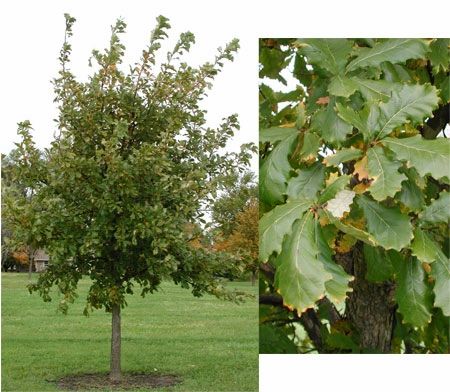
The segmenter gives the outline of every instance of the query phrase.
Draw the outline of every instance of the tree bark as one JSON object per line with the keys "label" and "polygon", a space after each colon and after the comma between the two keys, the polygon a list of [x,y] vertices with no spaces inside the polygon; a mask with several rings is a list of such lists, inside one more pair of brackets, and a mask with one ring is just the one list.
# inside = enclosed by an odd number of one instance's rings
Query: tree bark
{"label": "tree bark", "polygon": [[111,381],[116,383],[120,382],[121,378],[121,326],[120,305],[114,304],[112,307],[112,326],[111,349],[110,376]]}
{"label": "tree bark", "polygon": [[28,278],[31,283],[32,277],[32,272],[34,260],[34,250],[30,245],[28,248],[28,259],[29,265]]}
{"label": "tree bark", "polygon": [[352,283],[353,291],[349,296],[346,302],[346,317],[351,323],[359,336],[360,346],[361,349],[383,353],[387,353],[391,352],[391,348],[393,335],[396,308],[393,300],[394,290],[394,284],[389,282],[378,284],[367,281],[365,277],[366,273],[366,265],[361,248],[361,244],[357,244],[351,252],[343,255],[339,255],[339,262],[347,271],[355,276],[355,280]]}

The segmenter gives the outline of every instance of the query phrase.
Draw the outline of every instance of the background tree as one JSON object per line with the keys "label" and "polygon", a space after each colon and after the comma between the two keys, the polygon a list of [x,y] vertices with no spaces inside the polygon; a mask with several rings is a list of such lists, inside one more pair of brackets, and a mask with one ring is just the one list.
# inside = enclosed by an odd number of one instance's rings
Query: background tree
{"label": "background tree", "polygon": [[[373,352],[440,353],[449,351],[450,279],[449,244],[449,211],[450,141],[445,137],[437,137],[449,123],[449,39],[261,39],[260,44],[260,193],[261,209],[260,230],[261,290],[261,352]],[[290,92],[274,91],[266,80],[275,79],[284,84],[289,73],[299,82]]]}
{"label": "background tree", "polygon": [[[111,366],[110,377],[112,381],[120,381],[120,312],[127,304],[125,296],[139,289],[142,296],[155,291],[163,279],[170,279],[198,296],[205,292],[232,299],[237,295],[222,288],[216,276],[223,266],[220,256],[205,249],[191,246],[188,224],[194,224],[202,218],[204,207],[213,202],[226,174],[242,170],[251,158],[250,145],[244,145],[240,153],[221,153],[238,126],[236,114],[226,118],[216,130],[205,126],[205,111],[198,106],[226,60],[231,60],[239,45],[236,39],[219,51],[213,62],[195,68],[182,61],[182,55],[189,50],[194,41],[193,33],[183,33],[160,66],[156,66],[156,54],[170,26],[167,19],[161,16],[139,63],[131,67],[129,73],[123,72],[121,64],[125,48],[119,39],[127,24],[119,19],[113,27],[109,47],[103,51],[93,50],[90,63],[94,71],[86,82],[77,81],[70,68],[72,26],[75,19],[66,14],[66,36],[59,58],[61,70],[53,83],[59,110],[58,135],[47,150],[45,164],[38,171],[36,165],[31,165],[19,175],[19,180],[29,175],[42,186],[35,187],[33,217],[35,225],[26,241],[34,241],[48,251],[52,261],[49,267],[30,288],[49,302],[51,286],[56,285],[61,295],[60,308],[64,311],[75,298],[78,281],[86,274],[92,282],[86,301],[85,313],[102,308],[112,313]],[[32,151],[29,122],[20,127],[24,148],[20,155],[23,161]],[[8,206],[11,215],[19,222],[23,216],[23,211],[17,201],[10,197]]]}
{"label": "background tree", "polygon": [[214,249],[219,251],[223,251],[231,253],[237,257],[241,266],[245,273],[251,273],[252,286],[255,282],[259,266],[258,255],[258,230],[259,210],[257,198],[251,198],[247,203],[244,209],[236,215],[231,233],[227,236],[220,232],[216,234]]}
{"label": "background tree", "polygon": [[233,173],[223,179],[225,184],[224,190],[212,207],[212,221],[216,230],[226,236],[230,235],[233,231],[236,220],[236,216],[247,208],[248,204],[258,197],[258,187],[254,172],[248,171],[241,174],[237,173]]}
{"label": "background tree", "polygon": [[28,265],[28,275],[31,283],[35,254],[41,243],[42,237],[36,234],[39,229],[40,222],[34,213],[41,208],[35,198],[36,192],[45,184],[42,180],[45,162],[45,157],[35,146],[29,133],[30,123],[26,121],[18,124],[18,132],[22,137],[22,141],[16,144],[16,148],[7,155],[2,155],[2,247],[4,244],[6,255],[6,260],[17,265]]}
{"label": "background tree", "polygon": [[[226,187],[224,191],[214,204],[212,208],[212,228],[211,232],[215,250],[224,251],[228,252],[236,256],[241,269],[246,273],[251,273],[253,283],[258,269],[258,198],[258,189],[254,173],[249,170],[241,175],[234,173],[226,178]],[[235,270],[235,264],[232,269]]]}

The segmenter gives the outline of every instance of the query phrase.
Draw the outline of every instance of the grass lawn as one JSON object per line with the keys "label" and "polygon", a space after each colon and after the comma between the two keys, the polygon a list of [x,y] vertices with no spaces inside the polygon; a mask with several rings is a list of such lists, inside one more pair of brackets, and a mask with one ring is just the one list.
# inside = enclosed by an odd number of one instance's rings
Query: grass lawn
{"label": "grass lawn", "polygon": [[[256,391],[258,387],[258,327],[256,298],[239,305],[222,301],[210,296],[195,299],[190,292],[170,283],[163,283],[160,291],[143,299],[138,295],[128,296],[128,307],[122,311],[122,370],[126,372],[158,372],[180,375],[182,383],[170,388],[154,389],[150,391]],[[79,298],[69,309],[67,317],[56,311],[57,302],[44,303],[37,294],[29,295],[26,289],[27,273],[2,273],[2,391],[57,391],[57,386],[52,381],[69,374],[108,372],[110,348],[110,314],[97,310],[88,317],[81,315],[89,282],[86,278],[79,285]],[[256,294],[258,289],[249,283],[235,282],[228,286]]]}

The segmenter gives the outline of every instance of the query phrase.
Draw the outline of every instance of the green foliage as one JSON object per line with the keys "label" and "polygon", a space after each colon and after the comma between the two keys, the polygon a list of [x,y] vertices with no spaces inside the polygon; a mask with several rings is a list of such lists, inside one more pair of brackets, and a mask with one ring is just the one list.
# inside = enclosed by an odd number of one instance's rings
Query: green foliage
{"label": "green foliage", "polygon": [[45,248],[51,257],[51,265],[29,289],[38,292],[45,301],[50,301],[50,288],[55,284],[62,295],[61,309],[66,312],[68,303],[74,301],[77,284],[84,274],[93,280],[87,296],[86,312],[93,308],[104,308],[109,311],[114,304],[126,305],[125,296],[140,288],[142,296],[155,291],[163,279],[168,278],[197,295],[207,292],[220,296],[234,297],[221,288],[217,276],[224,265],[221,254],[192,246],[189,226],[200,222],[206,208],[213,203],[227,176],[245,169],[251,156],[251,145],[244,145],[240,153],[223,153],[223,149],[239,126],[236,115],[228,116],[216,130],[205,126],[205,111],[199,108],[199,101],[205,98],[214,78],[221,70],[226,60],[231,60],[239,47],[237,39],[219,49],[214,60],[196,68],[189,65],[182,58],[194,42],[192,33],[182,33],[174,47],[159,66],[158,51],[170,27],[168,19],[160,16],[139,62],[124,72],[122,62],[125,49],[121,39],[127,24],[119,19],[112,28],[110,44],[104,51],[93,50],[90,62],[93,72],[86,82],[78,81],[70,70],[71,47],[69,41],[75,19],[66,14],[66,39],[60,54],[60,71],[53,83],[59,114],[56,120],[58,133],[42,160],[33,144],[29,122],[19,123],[19,133],[23,138],[17,149],[17,171],[14,182],[25,184],[33,195],[33,203],[12,193],[6,201],[11,224],[15,224],[17,236],[22,242]]}
{"label": "green foliage", "polygon": [[[263,271],[274,271],[274,278],[268,273],[264,274],[263,295],[281,295],[283,307],[303,317],[285,323],[311,329],[310,308],[318,312],[326,299],[342,311],[339,305],[351,292],[351,268],[345,258],[362,251],[366,281],[393,289],[392,300],[398,307],[397,320],[408,326],[397,331],[399,340],[426,352],[441,352],[437,345],[427,338],[431,330],[449,336],[442,328],[448,321],[450,299],[448,246],[450,145],[449,139],[438,136],[448,122],[447,100],[441,96],[448,88],[443,81],[448,77],[448,39],[262,39],[259,48],[270,47],[260,59],[260,70],[272,69],[261,76],[280,80],[279,73],[291,71],[305,93],[282,107],[267,98],[274,95],[266,80],[260,96],[260,140],[262,207],[264,212],[260,220],[260,258]],[[349,329],[332,331],[322,324],[319,339],[316,330],[307,331],[315,346],[320,352],[332,352],[336,349],[354,351],[358,333],[350,322]],[[329,313],[324,317],[334,329],[337,318]],[[284,59],[274,68],[271,55]],[[304,147],[311,138],[315,140],[314,148]],[[335,336],[345,337],[336,344],[332,344]],[[301,113],[301,121],[296,124],[296,114]],[[308,149],[307,159],[299,152]],[[370,352],[368,348],[359,346],[359,350]],[[354,343],[338,347],[344,341]]]}

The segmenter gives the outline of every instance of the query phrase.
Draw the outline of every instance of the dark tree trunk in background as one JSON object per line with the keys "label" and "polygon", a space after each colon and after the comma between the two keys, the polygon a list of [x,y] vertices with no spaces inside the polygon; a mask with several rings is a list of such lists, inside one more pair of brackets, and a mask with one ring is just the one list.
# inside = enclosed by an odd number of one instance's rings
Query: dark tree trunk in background
{"label": "dark tree trunk in background", "polygon": [[28,276],[30,283],[32,279],[32,272],[34,261],[34,253],[35,253],[34,249],[30,246],[28,248],[28,257],[29,267]]}
{"label": "dark tree trunk in background", "polygon": [[114,304],[112,307],[112,325],[111,348],[110,376],[111,381],[116,382],[120,382],[121,378],[121,326],[120,305]]}
{"label": "dark tree trunk in background", "polygon": [[351,323],[358,333],[360,338],[360,348],[372,350],[383,353],[387,353],[391,352],[396,307],[393,301],[394,287],[392,283],[382,283],[380,284],[369,282],[365,279],[366,271],[366,266],[363,255],[361,244],[357,244],[349,253],[341,255],[337,255],[337,260],[344,268],[349,273],[355,276],[355,280],[352,283],[353,291],[349,296],[346,302],[346,310],[345,317]]}

